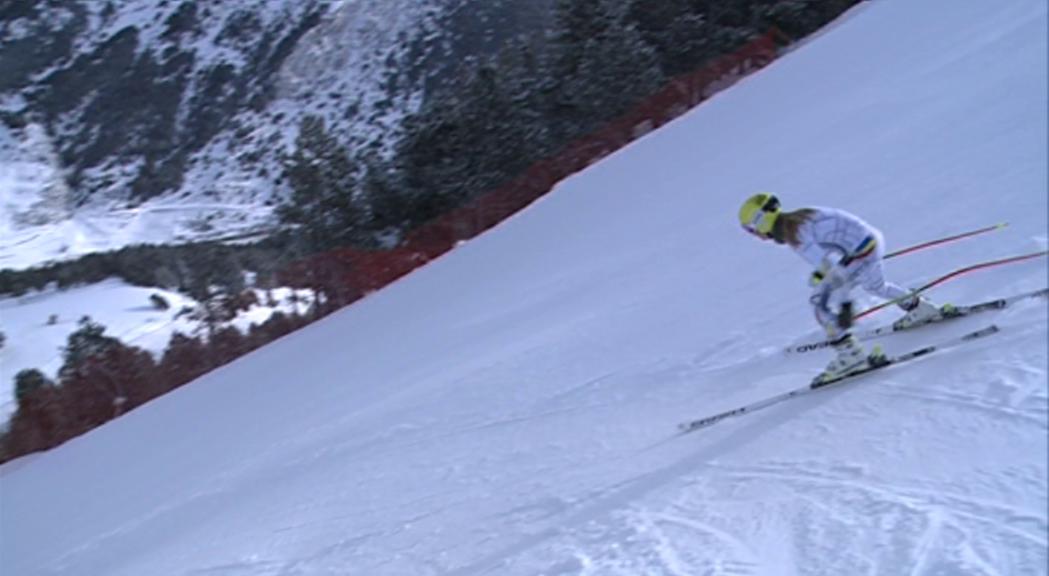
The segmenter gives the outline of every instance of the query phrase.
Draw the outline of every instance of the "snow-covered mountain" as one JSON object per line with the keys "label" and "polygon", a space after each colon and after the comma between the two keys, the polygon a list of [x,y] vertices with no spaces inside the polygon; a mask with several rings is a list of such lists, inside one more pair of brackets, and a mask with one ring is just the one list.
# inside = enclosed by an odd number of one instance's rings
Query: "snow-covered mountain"
{"label": "snow-covered mountain", "polygon": [[[396,138],[400,120],[453,73],[464,53],[481,54],[496,48],[494,39],[539,30],[550,2],[471,2],[467,0],[254,0],[239,2],[192,0],[53,0],[16,3],[0,9],[0,223],[0,267],[16,268],[133,243],[161,243],[246,236],[272,227],[274,203],[282,196],[281,157],[288,152],[304,115],[319,115],[348,148],[386,153]],[[54,207],[45,212],[37,206],[42,202]]]}
{"label": "snow-covered mountain", "polygon": [[[822,34],[679,119],[560,184],[554,192],[489,232],[375,294],[49,452],[13,461],[0,468],[0,569],[18,576],[192,574],[427,576],[844,575],[1037,575],[1049,562],[1047,463],[1049,328],[1044,300],[883,339],[890,354],[996,323],[1000,334],[679,437],[675,424],[798,387],[824,365],[824,355],[783,356],[781,347],[819,335],[808,308],[808,267],[788,250],[745,235],[735,219],[740,201],[758,189],[772,189],[788,206],[831,205],[854,211],[883,229],[890,249],[1005,220],[1007,229],[886,262],[888,277],[911,286],[968,264],[1047,248],[1047,7],[1043,0],[886,0],[861,4]],[[1046,286],[1045,259],[965,274],[929,293],[938,302],[968,303]],[[882,312],[862,324],[889,323],[897,312]]]}

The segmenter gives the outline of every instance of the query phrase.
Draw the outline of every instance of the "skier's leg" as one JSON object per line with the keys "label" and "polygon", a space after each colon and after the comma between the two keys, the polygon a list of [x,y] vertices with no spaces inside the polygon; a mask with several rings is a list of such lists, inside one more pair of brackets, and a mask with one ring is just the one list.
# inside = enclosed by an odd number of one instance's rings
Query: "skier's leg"
{"label": "skier's leg", "polygon": [[897,306],[907,313],[893,324],[899,328],[904,328],[928,322],[939,314],[939,308],[922,296],[917,295],[907,298],[911,293],[899,286],[886,280],[884,276],[880,252],[876,257],[863,264],[864,268],[858,271],[857,277],[864,289],[870,293],[889,300],[898,300]]}
{"label": "skier's leg", "polygon": [[[867,292],[888,300],[895,300],[903,298],[911,294],[907,290],[894,283],[885,280],[881,256],[875,258],[873,254],[870,260],[861,264],[862,268],[857,270],[857,281]],[[910,309],[903,304],[908,304],[913,308],[913,301],[903,300],[899,304],[900,308]]]}
{"label": "skier's leg", "polygon": [[817,286],[811,295],[810,300],[816,320],[832,339],[842,336],[847,332],[838,325],[838,319],[841,303],[848,301],[848,287],[843,287],[836,290],[829,290],[822,286]]}
{"label": "skier's leg", "polygon": [[841,326],[839,315],[844,305],[851,305],[849,296],[850,288],[847,284],[835,290],[828,290],[822,287],[817,287],[810,299],[818,323],[823,327],[831,341],[836,354],[824,370],[817,378],[818,380],[839,375],[854,370],[867,362],[867,356],[863,348],[852,335],[848,326]]}

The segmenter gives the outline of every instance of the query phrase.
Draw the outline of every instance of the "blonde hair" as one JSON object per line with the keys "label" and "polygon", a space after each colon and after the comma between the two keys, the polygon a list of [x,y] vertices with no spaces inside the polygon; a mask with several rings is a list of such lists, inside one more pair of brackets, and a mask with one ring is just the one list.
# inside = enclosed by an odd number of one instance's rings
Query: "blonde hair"
{"label": "blonde hair", "polygon": [[795,247],[799,244],[798,233],[801,226],[806,222],[810,220],[815,213],[812,209],[803,208],[795,211],[782,213],[778,217],[775,225],[774,232],[777,240]]}

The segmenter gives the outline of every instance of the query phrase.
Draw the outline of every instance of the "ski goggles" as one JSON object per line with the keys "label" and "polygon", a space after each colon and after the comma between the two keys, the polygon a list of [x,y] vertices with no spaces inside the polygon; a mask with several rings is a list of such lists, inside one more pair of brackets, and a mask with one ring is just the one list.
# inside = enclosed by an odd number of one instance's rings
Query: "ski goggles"
{"label": "ski goggles", "polygon": [[763,239],[767,239],[771,237],[771,230],[768,234],[760,232],[760,226],[764,218],[769,214],[774,213],[779,209],[780,205],[779,201],[775,196],[771,196],[760,209],[756,210],[748,222],[742,225],[743,229],[755,236]]}

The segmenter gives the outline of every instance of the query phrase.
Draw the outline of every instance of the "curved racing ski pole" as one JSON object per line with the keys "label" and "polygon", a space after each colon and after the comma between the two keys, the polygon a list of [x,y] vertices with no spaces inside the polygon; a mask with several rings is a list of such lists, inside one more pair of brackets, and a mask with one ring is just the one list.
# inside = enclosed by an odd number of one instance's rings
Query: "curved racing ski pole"
{"label": "curved racing ski pole", "polygon": [[931,281],[916,289],[906,296],[885,302],[863,311],[855,315],[853,319],[859,319],[890,306],[913,297],[949,280],[961,275],[978,270],[1036,258],[1047,255],[1049,251],[1042,251],[998,260],[990,261],[972,265],[956,270]]}

